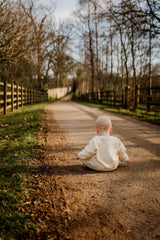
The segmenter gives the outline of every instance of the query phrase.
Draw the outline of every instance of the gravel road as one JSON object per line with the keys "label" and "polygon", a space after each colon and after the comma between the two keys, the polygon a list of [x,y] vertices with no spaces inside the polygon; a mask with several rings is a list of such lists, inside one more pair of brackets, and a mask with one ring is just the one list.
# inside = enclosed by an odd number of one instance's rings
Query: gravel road
{"label": "gravel road", "polygon": [[[160,135],[160,126],[138,121],[124,116],[103,111],[97,108],[93,108],[76,103],[67,99],[63,99],[65,100],[49,104],[45,110],[41,130],[39,134],[40,144],[43,148],[40,158],[34,160],[29,164],[30,172],[30,176],[34,179],[33,183],[30,202],[27,207],[30,211],[34,211],[34,215],[32,221],[38,225],[37,233],[31,231],[28,235],[28,239],[66,239],[81,240],[79,239],[92,240],[100,239],[109,240],[143,240],[160,239]],[[80,160],[76,160],[77,153],[82,149],[95,134],[95,120],[100,116],[106,114],[111,118],[113,125],[112,135],[120,138],[126,147],[131,161],[130,166],[123,162],[119,165],[118,169],[112,172],[98,172],[85,168]]]}

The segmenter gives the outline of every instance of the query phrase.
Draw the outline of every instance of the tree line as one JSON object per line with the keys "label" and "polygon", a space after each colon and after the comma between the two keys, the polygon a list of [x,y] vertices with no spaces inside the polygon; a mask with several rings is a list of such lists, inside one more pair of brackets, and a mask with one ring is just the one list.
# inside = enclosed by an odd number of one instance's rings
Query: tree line
{"label": "tree line", "polygon": [[74,82],[74,86],[78,87],[81,93],[93,92],[105,90],[113,90],[119,93],[123,93],[124,102],[126,107],[128,106],[128,97],[132,98],[134,108],[136,108],[138,87],[150,89],[147,94],[152,95],[152,89],[155,85],[160,86],[160,65],[159,61],[160,33],[160,0],[77,0],[77,6],[72,17],[72,21],[63,21],[59,22],[55,21],[56,6],[52,1],[52,6],[45,6],[41,4],[39,0],[1,0],[0,5],[0,81],[14,82],[25,87],[34,87],[42,89],[46,89],[49,87],[58,87],[67,86]]}
{"label": "tree line", "polygon": [[160,66],[159,60],[160,34],[160,4],[159,0],[118,0],[114,1],[110,0],[79,0],[79,6],[75,12],[75,18],[77,19],[77,23],[79,36],[80,59],[81,59],[77,65],[76,73],[79,90],[84,93],[104,90],[114,90],[118,92],[123,92],[125,100],[125,107],[128,107],[128,94],[130,93],[133,100],[133,107],[136,108],[137,92],[138,87],[149,89],[148,95],[152,94],[151,88],[158,85],[160,74],[159,68]]}
{"label": "tree line", "polygon": [[42,5],[36,0],[1,0],[0,5],[0,80],[3,81],[11,82],[28,87],[33,87],[41,89],[47,88],[49,83],[53,87],[60,87],[67,83],[66,80],[68,75],[72,69],[74,61],[71,55],[69,46],[70,42],[70,26],[66,24],[62,23],[55,24],[54,14],[55,8],[55,4],[51,7]]}

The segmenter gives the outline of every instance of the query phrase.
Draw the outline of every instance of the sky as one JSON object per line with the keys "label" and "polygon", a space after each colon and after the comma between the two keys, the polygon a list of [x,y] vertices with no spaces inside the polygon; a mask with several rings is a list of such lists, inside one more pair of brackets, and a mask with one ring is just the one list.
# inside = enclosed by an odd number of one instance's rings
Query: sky
{"label": "sky", "polygon": [[66,17],[69,17],[75,8],[76,6],[77,0],[58,0],[57,2],[57,6],[55,12],[56,16],[62,19]]}
{"label": "sky", "polygon": [[57,20],[60,19],[64,20],[65,18],[70,17],[73,11],[74,10],[75,10],[78,0],[41,0],[42,3],[46,5],[51,6],[51,5],[56,3],[56,7],[55,12],[54,11]]}

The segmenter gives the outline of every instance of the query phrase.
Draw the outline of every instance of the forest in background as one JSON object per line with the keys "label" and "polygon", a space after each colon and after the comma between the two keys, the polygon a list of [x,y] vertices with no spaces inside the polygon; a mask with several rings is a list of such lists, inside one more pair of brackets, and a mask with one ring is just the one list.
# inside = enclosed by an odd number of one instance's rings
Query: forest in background
{"label": "forest in background", "polygon": [[63,23],[55,24],[54,15],[55,5],[51,8],[40,4],[36,1],[31,0],[27,1],[19,0],[2,0],[0,4],[0,80],[3,81],[11,82],[28,87],[43,89],[47,89],[49,82],[55,87],[60,87],[64,85],[68,73],[73,69],[73,59],[70,53],[69,45],[70,35],[70,26]]}
{"label": "forest in background", "polygon": [[135,109],[138,88],[148,88],[147,94],[152,95],[152,87],[160,87],[160,64],[159,59],[160,41],[160,2],[157,0],[119,0],[115,1],[99,0],[81,0],[79,3],[79,8],[76,13],[77,18],[81,27],[81,59],[77,73],[79,85],[79,89],[83,94],[89,92],[96,92],[102,90],[113,90],[118,93],[124,91],[125,105],[127,108],[128,102],[128,94],[130,93],[133,100],[133,106]]}
{"label": "forest in background", "polygon": [[160,41],[160,4],[159,0],[119,0],[115,1],[103,0],[77,0],[77,7],[74,12],[71,20],[55,22],[54,14],[56,10],[54,3],[52,9],[47,6],[40,5],[38,1],[12,0],[2,0],[0,4],[0,77],[1,81],[7,81],[34,87],[42,89],[46,89],[49,87],[60,87],[72,85],[73,79],[76,87],[81,94],[98,91],[107,90],[114,90],[118,92],[124,91],[125,104],[127,107],[128,95],[128,90],[132,94],[133,104],[136,107],[137,88],[146,88],[150,90],[147,94],[152,95],[152,87],[160,87],[160,64],[159,59]]}

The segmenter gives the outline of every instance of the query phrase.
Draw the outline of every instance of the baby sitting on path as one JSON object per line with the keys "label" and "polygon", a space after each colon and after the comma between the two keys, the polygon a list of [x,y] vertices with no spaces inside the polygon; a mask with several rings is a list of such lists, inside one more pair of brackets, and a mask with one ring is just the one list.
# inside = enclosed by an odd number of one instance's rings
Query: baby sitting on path
{"label": "baby sitting on path", "polygon": [[121,141],[116,137],[110,136],[110,135],[112,131],[112,124],[110,118],[107,116],[102,116],[97,119],[96,123],[96,127],[97,135],[92,138],[89,143],[82,151],[78,153],[77,159],[79,159],[83,160],[84,165],[92,169],[99,171],[110,171],[114,170],[118,167],[119,163],[119,161],[125,161],[128,163],[130,162],[128,156],[126,152],[126,149]]}

